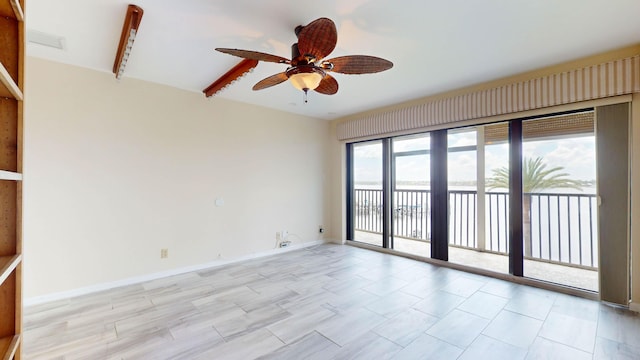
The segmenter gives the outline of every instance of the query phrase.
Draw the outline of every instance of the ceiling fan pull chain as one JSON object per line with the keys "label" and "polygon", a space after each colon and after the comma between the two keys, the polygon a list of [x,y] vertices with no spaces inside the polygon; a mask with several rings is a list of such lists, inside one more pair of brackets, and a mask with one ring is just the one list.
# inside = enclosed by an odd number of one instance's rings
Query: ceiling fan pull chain
{"label": "ceiling fan pull chain", "polygon": [[303,89],[304,94],[303,97],[305,105],[307,102],[308,104],[308,89],[304,88],[306,89]]}

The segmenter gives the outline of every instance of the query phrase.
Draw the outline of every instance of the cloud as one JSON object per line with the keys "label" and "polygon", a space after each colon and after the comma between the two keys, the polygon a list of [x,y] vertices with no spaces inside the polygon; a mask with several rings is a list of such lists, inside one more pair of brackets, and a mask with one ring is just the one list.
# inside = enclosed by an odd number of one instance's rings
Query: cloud
{"label": "cloud", "polygon": [[595,143],[595,138],[592,136],[589,137],[571,138],[538,141],[534,151],[528,151],[525,155],[531,157],[536,157],[541,156],[548,167],[562,167],[564,172],[570,174],[570,177],[583,180],[593,180],[596,176],[596,169],[595,164],[596,160]]}
{"label": "cloud", "polygon": [[[561,138],[536,141],[524,141],[523,146],[523,156],[533,158],[540,156],[549,167],[561,166],[573,179],[592,180],[596,178],[595,163],[595,139],[592,135],[587,137]],[[382,181],[382,147],[380,142],[359,144],[354,147],[354,153],[355,181]],[[421,181],[428,180],[430,175],[428,156],[424,155],[396,157],[396,178],[400,181]],[[450,181],[471,181],[476,180],[476,151],[448,153],[448,175]],[[503,143],[485,146],[485,177],[491,177],[494,169],[509,166],[509,143]],[[422,149],[427,149],[429,145],[429,136],[422,136],[418,138],[406,138],[394,141],[394,151],[398,152]],[[449,135],[450,147],[471,145],[475,144],[475,131]]]}
{"label": "cloud", "polygon": [[491,176],[493,169],[504,167],[508,167],[509,163],[509,146],[506,142],[501,144],[489,145],[485,147],[485,176]]}
{"label": "cloud", "polygon": [[430,162],[427,155],[420,155],[418,156],[398,157],[396,161],[396,180],[401,181],[428,181],[430,177]]}
{"label": "cloud", "polygon": [[430,136],[426,135],[421,135],[420,137],[412,138],[404,138],[394,139],[393,144],[393,152],[399,152],[418,150],[426,150],[430,149]]}
{"label": "cloud", "polygon": [[477,151],[466,151],[464,152],[448,153],[448,181],[475,181],[477,177]]}
{"label": "cloud", "polygon": [[375,143],[370,143],[358,144],[354,146],[354,157],[357,161],[358,159],[371,158],[375,158],[382,159],[382,143],[378,141],[374,142]]}
{"label": "cloud", "polygon": [[469,131],[449,133],[448,136],[448,147],[458,147],[465,146],[476,145],[477,136],[474,128],[473,130]]}

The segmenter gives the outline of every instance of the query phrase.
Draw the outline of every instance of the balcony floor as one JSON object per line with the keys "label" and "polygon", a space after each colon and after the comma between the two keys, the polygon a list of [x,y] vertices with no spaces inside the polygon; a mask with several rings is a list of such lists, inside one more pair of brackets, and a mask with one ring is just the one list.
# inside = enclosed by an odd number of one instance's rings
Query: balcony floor
{"label": "balcony floor", "polygon": [[[598,271],[526,259],[524,263],[524,273],[526,277],[578,288],[598,292]],[[465,248],[449,247],[449,262],[502,273],[508,273],[508,256],[489,252],[483,252]],[[406,238],[395,237],[394,242],[394,250],[405,253],[429,257],[430,251],[430,243]],[[356,231],[355,237],[356,241],[381,246],[381,236],[378,234],[360,231]]]}

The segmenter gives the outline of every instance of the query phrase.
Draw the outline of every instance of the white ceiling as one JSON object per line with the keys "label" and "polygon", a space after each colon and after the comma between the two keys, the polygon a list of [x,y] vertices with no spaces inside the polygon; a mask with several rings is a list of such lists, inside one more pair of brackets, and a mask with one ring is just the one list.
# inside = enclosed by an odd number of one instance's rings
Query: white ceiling
{"label": "white ceiling", "polygon": [[[411,0],[395,1],[375,0],[325,1],[255,0],[131,0],[145,11],[122,82],[132,77],[199,93],[242,59],[213,51],[216,46],[260,51],[290,58],[290,45],[296,41],[294,28],[321,17],[328,17],[336,23],[338,34],[337,47],[329,57],[348,55],[372,55],[388,59],[395,65],[387,72],[364,75],[335,74],[341,90],[333,97],[310,92],[308,104],[303,103],[303,94],[285,83],[260,91],[252,91],[251,87],[261,79],[284,70],[287,65],[261,62],[256,69],[217,97],[273,108],[288,112],[324,119],[332,119],[379,107],[414,99],[634,44],[640,43],[640,0]],[[27,28],[64,38],[65,50],[60,50],[29,43],[27,49],[29,55],[107,72],[111,72],[128,0],[28,0],[27,5]]]}

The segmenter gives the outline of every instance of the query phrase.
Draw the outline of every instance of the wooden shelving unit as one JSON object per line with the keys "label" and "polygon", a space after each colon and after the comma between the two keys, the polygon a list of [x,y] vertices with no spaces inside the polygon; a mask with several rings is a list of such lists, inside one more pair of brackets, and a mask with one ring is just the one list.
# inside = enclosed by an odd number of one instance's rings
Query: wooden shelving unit
{"label": "wooden shelving unit", "polygon": [[0,338],[0,352],[4,357],[4,359],[10,359],[17,358],[15,356],[20,345],[21,339],[21,335],[15,335],[13,336],[9,336],[4,338]]}
{"label": "wooden shelving unit", "polygon": [[0,257],[0,284],[2,284],[6,278],[8,278],[15,269],[17,265],[21,263],[22,256],[19,254],[12,256],[6,256]]}
{"label": "wooden shelving unit", "polygon": [[25,34],[24,19],[25,0],[0,0],[0,220],[0,282],[0,360],[21,359],[22,323],[22,161],[24,65]]}
{"label": "wooden shelving unit", "polygon": [[23,96],[22,92],[18,86],[13,80],[10,76],[8,72],[2,64],[0,64],[0,82],[3,86],[0,89],[0,97],[12,97],[17,100],[23,100]]}

